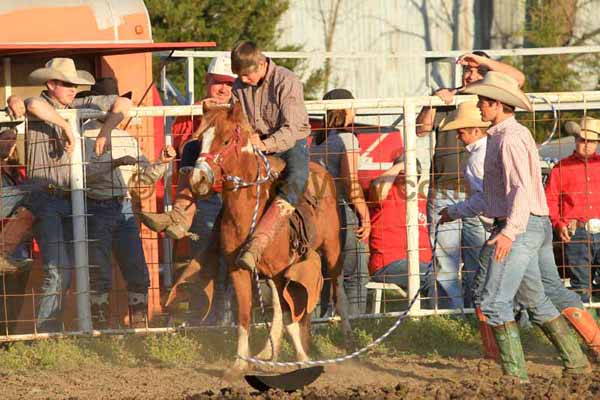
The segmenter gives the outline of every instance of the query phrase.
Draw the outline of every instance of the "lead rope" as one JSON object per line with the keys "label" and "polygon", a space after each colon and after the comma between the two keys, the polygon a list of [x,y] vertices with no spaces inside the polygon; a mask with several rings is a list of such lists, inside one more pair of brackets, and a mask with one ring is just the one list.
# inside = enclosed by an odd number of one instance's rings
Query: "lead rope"
{"label": "lead rope", "polygon": [[[402,323],[407,316],[410,310],[418,298],[423,287],[422,284],[419,289],[408,305],[407,309],[401,314],[390,328],[379,337],[367,345],[345,356],[330,359],[320,360],[315,360],[288,362],[267,361],[258,359],[253,357],[247,357],[236,355],[241,359],[256,365],[275,367],[301,367],[325,365],[341,363],[355,358],[363,354],[372,348],[378,345],[395,331]],[[432,269],[430,265],[423,278],[426,279],[429,275]],[[440,225],[439,221],[435,226],[436,234]],[[437,244],[437,235],[435,235],[434,244],[434,249]]]}

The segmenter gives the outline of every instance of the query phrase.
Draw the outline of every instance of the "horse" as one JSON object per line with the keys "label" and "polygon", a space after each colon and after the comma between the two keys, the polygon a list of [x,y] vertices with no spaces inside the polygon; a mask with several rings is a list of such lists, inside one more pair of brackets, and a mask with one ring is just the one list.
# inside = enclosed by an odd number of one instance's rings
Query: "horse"
{"label": "horse", "polygon": [[[248,345],[253,291],[253,277],[250,271],[237,265],[236,260],[248,239],[252,226],[263,213],[272,194],[274,179],[267,179],[270,171],[283,169],[283,161],[273,157],[264,157],[250,144],[249,137],[253,131],[238,103],[229,108],[216,108],[206,112],[195,134],[198,139],[202,138],[202,149],[190,179],[190,184],[195,195],[205,197],[216,191],[222,191],[223,204],[219,233],[220,252],[225,257],[238,305],[238,330],[237,357],[233,370],[244,370],[248,368],[249,349]],[[277,359],[283,323],[293,343],[298,361],[308,361],[307,351],[310,335],[310,313],[315,305],[322,287],[320,258],[316,251],[321,253],[332,281],[332,295],[346,337],[350,336],[346,296],[344,291],[341,259],[340,228],[335,186],[332,178],[325,169],[311,162],[309,181],[305,193],[312,193],[317,200],[314,206],[314,217],[309,222],[313,233],[306,256],[301,259],[291,248],[290,235],[292,230],[289,225],[285,226],[263,255],[257,266],[257,271],[266,278],[272,292],[274,311],[269,341],[257,357],[263,359]],[[320,278],[320,284],[312,285],[312,289],[300,288],[297,282],[317,273]],[[282,297],[287,301],[281,302]]]}

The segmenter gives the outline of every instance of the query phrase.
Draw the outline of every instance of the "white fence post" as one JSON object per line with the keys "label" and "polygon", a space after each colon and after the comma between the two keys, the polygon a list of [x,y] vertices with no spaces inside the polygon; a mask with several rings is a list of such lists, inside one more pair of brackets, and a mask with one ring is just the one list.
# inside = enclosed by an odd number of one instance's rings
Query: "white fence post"
{"label": "white fence post", "polygon": [[[411,299],[418,293],[420,286],[419,252],[418,189],[417,161],[416,154],[417,150],[416,145],[416,108],[414,100],[410,99],[406,99],[403,109],[404,115],[404,149],[406,205],[406,213],[407,247],[409,278],[408,281],[408,298]],[[411,316],[420,312],[420,300],[418,297],[410,311]]]}
{"label": "white fence post", "polygon": [[85,174],[84,170],[85,166],[83,161],[84,141],[80,134],[80,119],[78,110],[71,110],[68,120],[71,126],[75,142],[75,146],[71,158],[71,195],[73,222],[74,257],[75,267],[77,293],[76,291],[78,323],[78,329],[83,332],[92,332],[92,327],[90,297],[89,267],[87,233],[84,178]]}

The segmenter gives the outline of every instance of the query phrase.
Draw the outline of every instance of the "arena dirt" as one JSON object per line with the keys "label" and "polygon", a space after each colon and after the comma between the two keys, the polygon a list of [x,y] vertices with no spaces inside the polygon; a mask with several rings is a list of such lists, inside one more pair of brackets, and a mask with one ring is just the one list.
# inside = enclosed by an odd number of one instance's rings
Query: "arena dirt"
{"label": "arena dirt", "polygon": [[497,399],[600,399],[600,370],[589,376],[574,378],[560,378],[560,364],[552,357],[536,356],[527,361],[532,383],[525,385],[515,385],[502,378],[499,366],[489,361],[474,359],[406,356],[393,358],[367,357],[360,361],[327,367],[325,374],[312,385],[299,392],[289,394],[273,391],[259,395],[246,385],[241,378],[227,380],[223,378],[226,364],[197,365],[189,368],[166,368],[146,367],[132,368],[99,366],[93,369],[88,367],[67,372],[38,371],[1,376],[0,398],[7,399],[192,399],[414,399],[430,398],[438,400],[472,398]]}

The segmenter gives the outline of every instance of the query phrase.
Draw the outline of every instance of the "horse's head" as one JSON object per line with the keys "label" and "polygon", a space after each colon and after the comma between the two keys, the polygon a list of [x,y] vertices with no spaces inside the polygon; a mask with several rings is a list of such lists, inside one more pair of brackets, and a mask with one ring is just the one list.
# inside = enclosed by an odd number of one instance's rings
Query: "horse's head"
{"label": "horse's head", "polygon": [[252,153],[252,148],[248,140],[252,130],[243,112],[240,104],[238,102],[230,108],[214,108],[205,112],[200,126],[195,134],[198,139],[202,141],[201,152],[196,162],[190,181],[192,191],[196,196],[205,197],[216,191],[222,190],[226,175],[246,175],[247,171],[243,171],[244,165],[241,161],[245,153]]}

